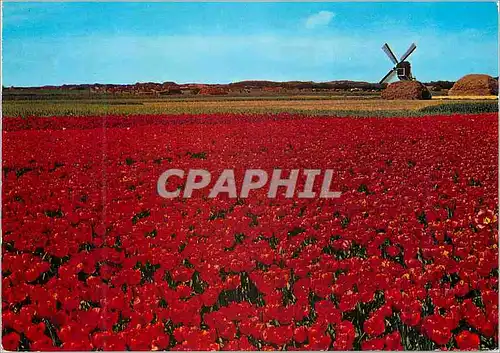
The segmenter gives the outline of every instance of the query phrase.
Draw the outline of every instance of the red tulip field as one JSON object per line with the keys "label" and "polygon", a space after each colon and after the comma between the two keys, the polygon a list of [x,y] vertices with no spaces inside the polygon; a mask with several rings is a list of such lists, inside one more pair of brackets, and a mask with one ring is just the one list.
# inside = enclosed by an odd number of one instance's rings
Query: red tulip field
{"label": "red tulip field", "polygon": [[[70,350],[441,350],[494,349],[498,347],[498,113],[379,118],[333,117],[283,113],[257,114],[216,113],[196,115],[122,115],[3,118],[2,235],[2,341],[4,349],[39,351]],[[250,191],[248,197],[208,196],[209,187],[193,191],[192,197],[163,198],[156,192],[159,175],[170,169],[210,171],[213,184],[224,169],[234,170],[238,195],[247,169],[274,170],[333,170],[330,190],[342,193],[338,198],[296,197],[306,183],[300,176],[293,197],[287,197],[282,187],[275,198],[268,198],[269,186]],[[170,179],[170,190],[183,189],[185,178]]]}

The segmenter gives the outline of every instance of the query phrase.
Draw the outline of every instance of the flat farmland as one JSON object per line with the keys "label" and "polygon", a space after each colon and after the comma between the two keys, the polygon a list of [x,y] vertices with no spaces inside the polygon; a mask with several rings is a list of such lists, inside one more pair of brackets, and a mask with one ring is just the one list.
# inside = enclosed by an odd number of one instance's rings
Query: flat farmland
{"label": "flat farmland", "polygon": [[126,98],[63,99],[3,100],[3,116],[87,116],[107,114],[116,115],[175,114],[234,113],[299,113],[309,115],[368,116],[416,116],[429,114],[450,113],[463,113],[490,112],[498,110],[497,100],[482,100],[476,99],[456,101],[435,99],[431,100],[382,100],[376,97],[344,96],[286,96],[282,97],[212,97],[200,98]]}
{"label": "flat farmland", "polygon": [[210,110],[218,109],[243,110],[269,110],[292,111],[347,111],[351,110],[358,111],[387,111],[410,110],[417,110],[428,106],[441,104],[441,101],[430,101],[417,100],[413,101],[397,100],[392,101],[376,99],[361,99],[317,99],[257,100],[229,100],[222,103],[219,101],[186,101],[164,102],[145,102],[143,106],[169,109],[173,107],[188,110],[194,107]]}
{"label": "flat farmland", "polygon": [[[411,350],[498,349],[498,102],[481,100],[445,101],[387,101],[371,96],[300,96],[274,97],[122,97],[5,99],[3,103],[2,136],[2,304],[3,346],[11,351],[188,350]],[[194,197],[167,199],[157,193],[159,175],[172,168],[207,170],[212,175],[220,175],[223,169],[234,169],[236,185],[242,185],[245,170],[259,167],[269,176],[274,169],[330,169],[334,175],[330,188],[341,192],[339,199],[287,197],[283,192],[270,199],[265,188],[254,190],[249,197],[207,197],[206,190],[196,190]],[[179,178],[167,187],[182,189],[185,181]],[[304,189],[306,180],[297,179],[298,190]]]}

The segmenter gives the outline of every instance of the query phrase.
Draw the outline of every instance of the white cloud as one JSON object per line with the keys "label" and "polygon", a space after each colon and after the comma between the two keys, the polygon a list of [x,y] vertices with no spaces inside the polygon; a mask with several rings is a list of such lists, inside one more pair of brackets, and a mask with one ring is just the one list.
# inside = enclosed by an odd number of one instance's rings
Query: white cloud
{"label": "white cloud", "polygon": [[321,11],[319,12],[309,16],[306,20],[305,26],[309,29],[313,29],[320,26],[325,26],[329,24],[335,15],[333,12],[327,11]]}

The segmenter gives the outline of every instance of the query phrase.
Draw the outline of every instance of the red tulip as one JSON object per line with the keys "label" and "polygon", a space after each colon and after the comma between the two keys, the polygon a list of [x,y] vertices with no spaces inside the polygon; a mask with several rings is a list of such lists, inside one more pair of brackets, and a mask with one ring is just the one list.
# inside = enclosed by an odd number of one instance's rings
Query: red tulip
{"label": "red tulip", "polygon": [[478,350],[479,348],[480,341],[479,336],[469,331],[461,331],[456,337],[456,341],[459,349],[462,350]]}

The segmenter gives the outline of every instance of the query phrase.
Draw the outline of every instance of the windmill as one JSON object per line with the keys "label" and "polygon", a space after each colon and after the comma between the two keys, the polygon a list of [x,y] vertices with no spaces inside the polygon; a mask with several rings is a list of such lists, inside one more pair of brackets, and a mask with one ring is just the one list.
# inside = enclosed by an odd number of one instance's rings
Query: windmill
{"label": "windmill", "polygon": [[412,80],[414,79],[411,73],[411,67],[410,63],[406,60],[413,52],[416,48],[416,44],[412,43],[406,52],[401,56],[400,60],[398,60],[386,42],[382,48],[382,49],[393,63],[395,66],[384,76],[380,82],[380,84],[387,83],[396,73],[399,80]]}

